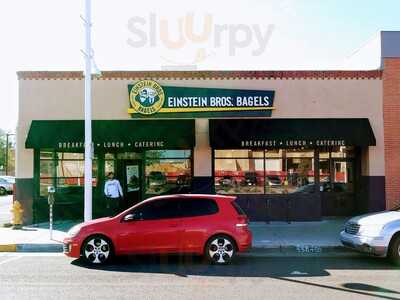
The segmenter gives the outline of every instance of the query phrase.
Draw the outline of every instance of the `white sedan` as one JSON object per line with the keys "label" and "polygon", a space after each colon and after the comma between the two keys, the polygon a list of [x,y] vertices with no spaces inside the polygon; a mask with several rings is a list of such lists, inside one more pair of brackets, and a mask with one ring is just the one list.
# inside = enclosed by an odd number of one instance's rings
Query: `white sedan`
{"label": "white sedan", "polygon": [[363,215],[352,218],[345,224],[345,228],[341,233],[341,241],[344,246],[358,251],[381,257],[388,257],[396,264],[400,265],[400,210],[395,210],[393,211],[388,211]]}
{"label": "white sedan", "polygon": [[1,176],[0,179],[0,195],[4,195],[8,194],[13,193],[13,184],[16,182],[14,181],[13,181],[11,177],[7,176]]}

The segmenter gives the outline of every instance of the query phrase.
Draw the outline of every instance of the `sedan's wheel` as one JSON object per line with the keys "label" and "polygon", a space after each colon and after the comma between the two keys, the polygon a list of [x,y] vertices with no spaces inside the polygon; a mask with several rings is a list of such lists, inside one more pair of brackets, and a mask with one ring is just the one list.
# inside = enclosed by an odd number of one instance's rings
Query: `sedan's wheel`
{"label": "sedan's wheel", "polygon": [[205,254],[208,259],[211,263],[218,264],[227,264],[231,262],[236,252],[235,245],[231,238],[223,235],[218,236],[214,237],[206,244]]}
{"label": "sedan's wheel", "polygon": [[0,187],[0,195],[6,195],[7,193],[6,189],[4,187]]}
{"label": "sedan's wheel", "polygon": [[86,261],[93,264],[103,264],[109,261],[112,255],[112,246],[110,242],[105,238],[101,236],[93,236],[86,241],[82,249],[82,253]]}
{"label": "sedan's wheel", "polygon": [[389,256],[392,262],[396,264],[396,265],[400,265],[400,235],[397,235],[392,241],[390,244],[389,252]]}

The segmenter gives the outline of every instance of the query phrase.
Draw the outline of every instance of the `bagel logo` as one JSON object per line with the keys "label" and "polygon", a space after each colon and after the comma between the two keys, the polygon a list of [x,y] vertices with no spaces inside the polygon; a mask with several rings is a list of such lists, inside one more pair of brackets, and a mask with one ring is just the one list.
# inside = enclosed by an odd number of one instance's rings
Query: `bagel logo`
{"label": "bagel logo", "polygon": [[131,88],[130,95],[130,103],[133,110],[137,113],[145,115],[151,115],[155,113],[161,109],[164,103],[165,95],[162,87],[156,82],[152,80],[143,80],[138,82]]}

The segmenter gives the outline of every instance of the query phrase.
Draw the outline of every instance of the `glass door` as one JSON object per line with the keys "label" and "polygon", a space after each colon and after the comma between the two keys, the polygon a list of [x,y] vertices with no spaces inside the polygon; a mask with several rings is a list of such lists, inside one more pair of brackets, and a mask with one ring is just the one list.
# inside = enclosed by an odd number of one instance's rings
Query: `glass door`
{"label": "glass door", "polygon": [[123,172],[124,170],[123,181],[124,197],[125,209],[141,201],[142,180],[141,171],[141,161],[137,160],[125,160],[124,163],[124,167]]}
{"label": "glass door", "polygon": [[355,181],[354,168],[354,160],[350,159],[332,159],[331,164],[331,173],[328,180],[321,180],[322,203],[323,215],[328,216],[349,216],[353,214],[355,210],[355,195],[354,190],[355,186],[354,179]]}

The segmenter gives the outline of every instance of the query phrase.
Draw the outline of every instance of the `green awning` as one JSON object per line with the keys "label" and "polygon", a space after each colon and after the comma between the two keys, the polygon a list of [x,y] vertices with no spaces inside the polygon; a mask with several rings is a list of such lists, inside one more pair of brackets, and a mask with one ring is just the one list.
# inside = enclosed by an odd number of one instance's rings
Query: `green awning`
{"label": "green awning", "polygon": [[[194,120],[92,120],[92,139],[95,149],[119,149],[130,150],[153,149],[189,149],[195,147],[195,124]],[[84,149],[84,120],[33,120],[25,144],[25,148],[48,149]]]}
{"label": "green awning", "polygon": [[215,119],[209,121],[209,126],[210,144],[212,148],[221,149],[254,148],[277,147],[287,147],[310,146],[314,147],[337,146],[376,146],[376,140],[372,129],[369,120],[365,118],[318,118],[313,119]]}

